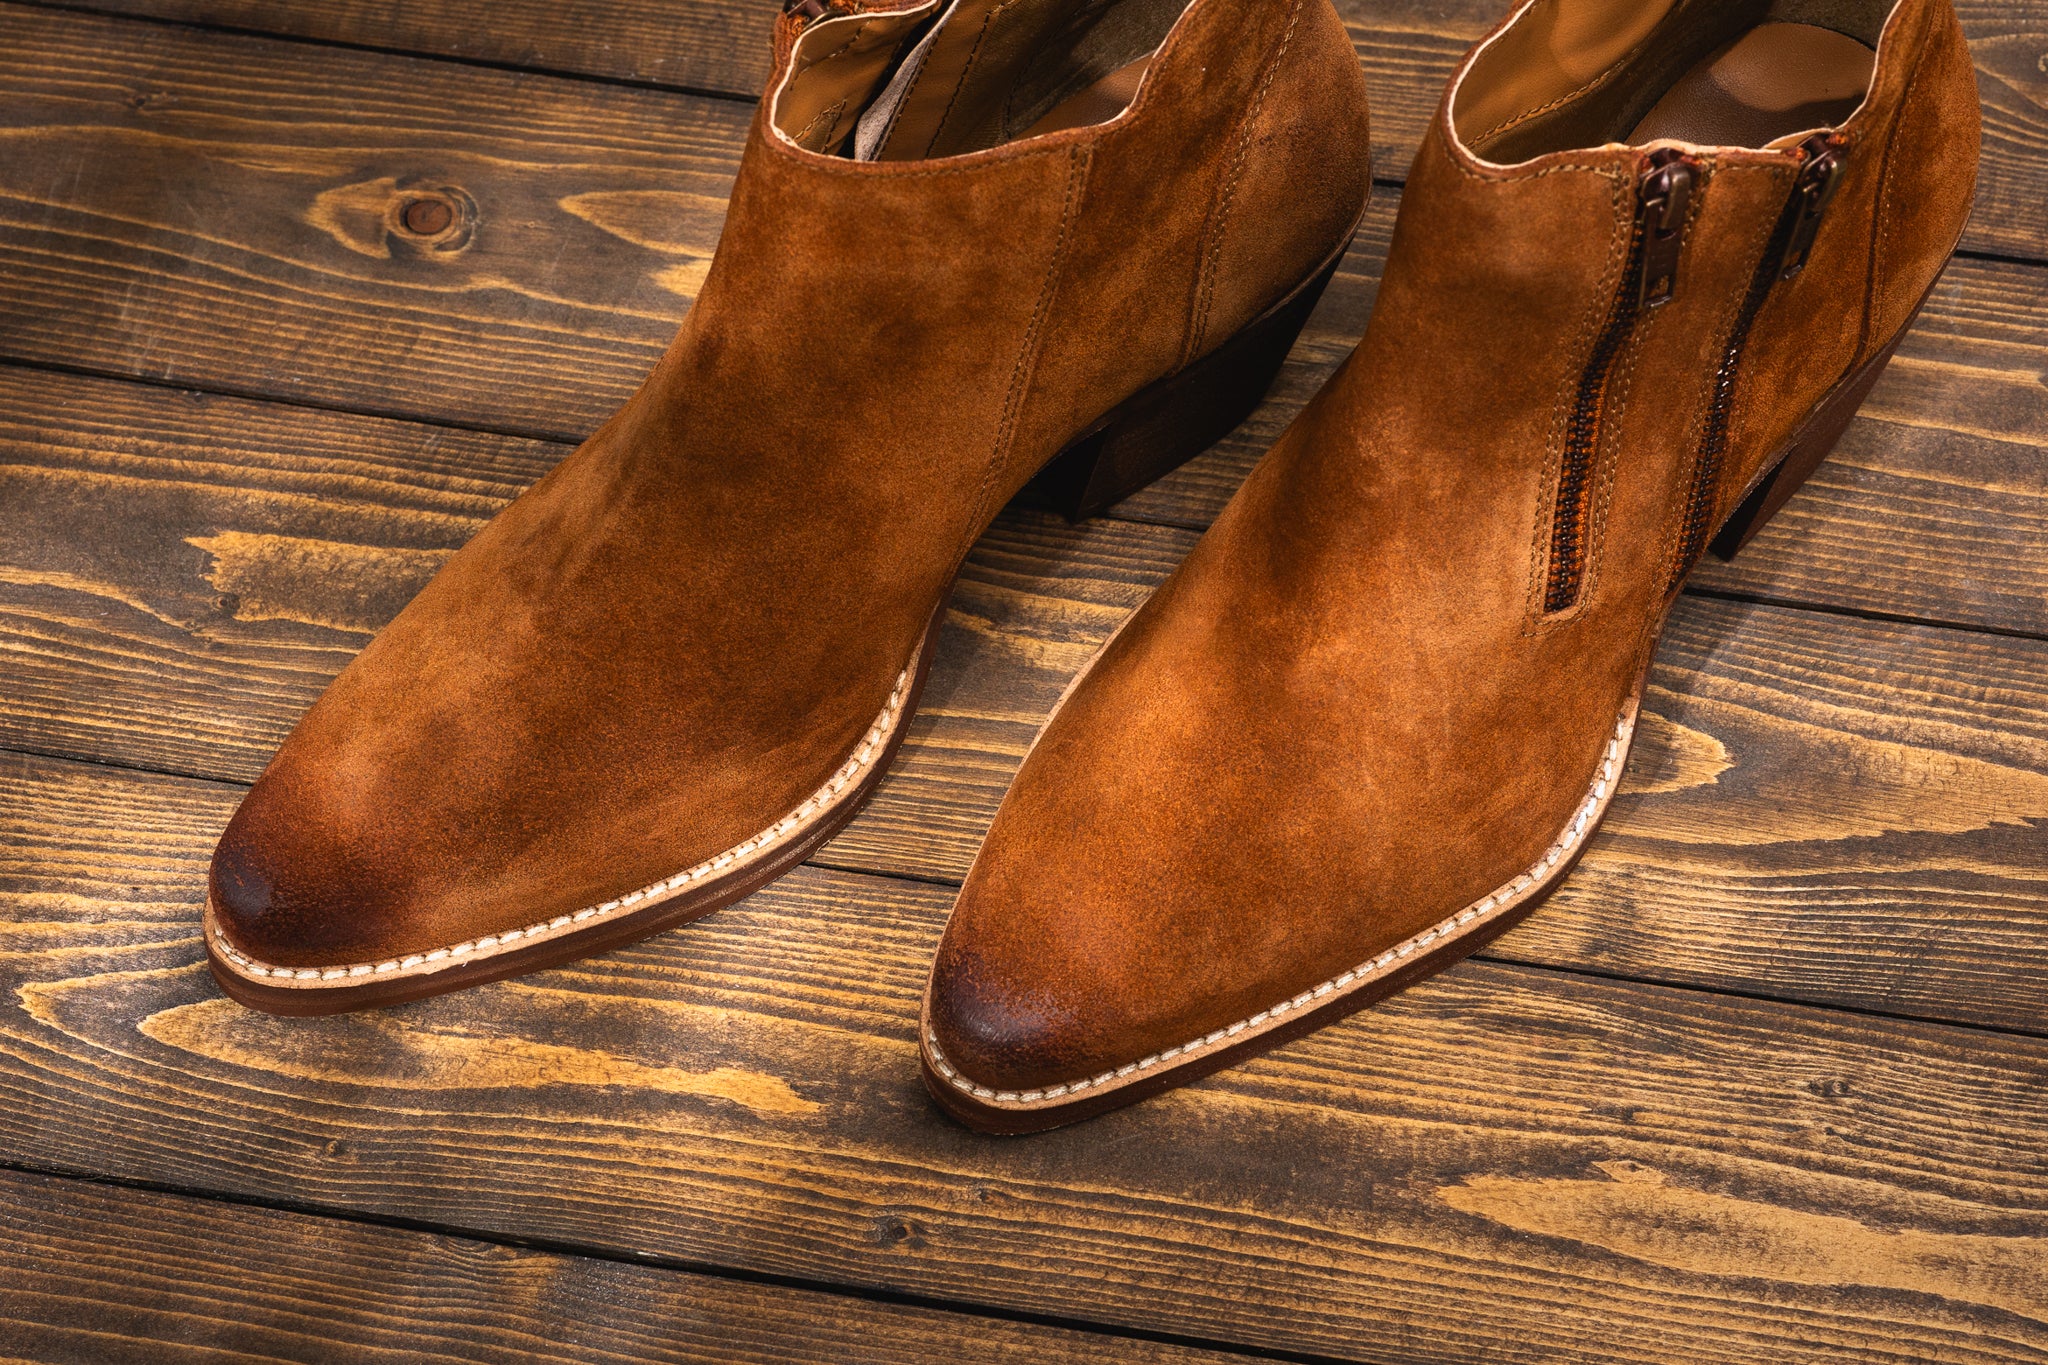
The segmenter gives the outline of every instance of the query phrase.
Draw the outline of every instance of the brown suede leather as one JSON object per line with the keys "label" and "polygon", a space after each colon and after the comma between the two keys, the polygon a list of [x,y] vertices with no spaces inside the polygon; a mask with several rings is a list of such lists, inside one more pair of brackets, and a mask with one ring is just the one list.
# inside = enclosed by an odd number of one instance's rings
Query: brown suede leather
{"label": "brown suede leather", "polygon": [[[1494,165],[1468,150],[1458,102],[1503,123],[1515,105],[1453,82],[1412,169],[1374,317],[1356,352],[1268,455],[1184,564],[1091,664],[1030,753],[965,884],[933,965],[923,1036],[927,1080],[942,1104],[974,1125],[1008,1132],[1048,1126],[1135,1098],[1470,951],[1457,946],[1535,900],[1566,870],[1614,789],[1644,669],[1684,568],[1681,531],[1714,370],[1804,158],[1793,149],[1686,148],[1698,171],[1673,298],[1643,318],[1615,368],[1593,476],[1587,568],[1575,603],[1550,611],[1545,596],[1566,418],[1629,257],[1645,150],[1610,142]],[[1718,522],[1828,389],[1892,340],[1959,237],[1973,182],[1978,106],[1949,0],[1900,0],[1884,33],[1869,99],[1840,129],[1849,164],[1804,271],[1766,295],[1739,367],[1728,452],[1711,492]],[[1611,36],[1583,12],[1615,0],[1539,0],[1502,27],[1512,52],[1526,23]],[[1629,129],[1658,91],[1622,92],[1581,64],[1573,75]],[[1659,31],[1644,23],[1602,61],[1635,52],[1654,68]],[[1527,81],[1560,121],[1578,117],[1542,70]],[[1489,77],[1483,42],[1459,79]],[[1702,53],[1733,36],[1703,33]]]}
{"label": "brown suede leather", "polygon": [[[367,988],[427,976],[457,959],[484,964],[513,940],[576,956],[585,912],[633,894],[776,828],[851,764],[856,792],[872,780],[928,629],[965,551],[1000,506],[1059,449],[1118,402],[1226,337],[1319,267],[1350,233],[1369,187],[1362,83],[1349,41],[1327,0],[1194,0],[1172,29],[1132,106],[1117,119],[941,160],[856,162],[794,145],[853,115],[827,101],[779,136],[766,100],[752,127],[716,261],[676,340],[639,392],[596,435],[483,530],[336,681],[278,752],[224,833],[211,874],[209,951],[224,985],[262,1007],[310,1011],[375,1003]],[[771,94],[793,65],[834,61],[840,31],[868,22],[832,12],[807,47],[801,18],[781,21]],[[1288,206],[1285,224],[1249,221],[1231,203]],[[883,69],[868,47],[842,45],[864,80]],[[262,996],[265,986],[309,993],[306,1000]]]}

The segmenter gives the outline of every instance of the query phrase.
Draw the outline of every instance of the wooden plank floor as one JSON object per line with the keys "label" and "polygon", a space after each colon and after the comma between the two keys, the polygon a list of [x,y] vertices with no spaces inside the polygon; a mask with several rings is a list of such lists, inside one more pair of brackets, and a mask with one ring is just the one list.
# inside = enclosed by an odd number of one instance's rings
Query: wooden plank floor
{"label": "wooden plank floor", "polygon": [[[465,538],[623,400],[668,340],[713,251],[773,12],[759,0],[429,1],[0,0],[0,1360],[487,1359],[781,1361],[2048,1362],[2048,401],[2048,0],[1961,3],[1987,112],[1983,187],[1965,248],[1835,457],[1739,560],[1698,572],[1661,652],[1624,794],[1565,891],[1484,955],[1341,1025],[1140,1107],[1037,1139],[985,1140],[936,1115],[914,1072],[916,997],[953,891],[1028,742],[1073,672],[1172,567],[1366,323],[1407,160],[1446,72],[1503,0],[1341,0],[1373,86],[1380,194],[1269,404],[1229,440],[1104,518],[1074,527],[1024,505],[1006,510],[970,556],[905,754],[868,809],[805,869],[702,924],[575,966],[378,1014],[281,1022],[221,1000],[206,977],[196,921],[208,852],[243,788],[317,692]],[[383,227],[392,195],[427,185],[475,205],[480,227],[460,251],[428,252]]]}

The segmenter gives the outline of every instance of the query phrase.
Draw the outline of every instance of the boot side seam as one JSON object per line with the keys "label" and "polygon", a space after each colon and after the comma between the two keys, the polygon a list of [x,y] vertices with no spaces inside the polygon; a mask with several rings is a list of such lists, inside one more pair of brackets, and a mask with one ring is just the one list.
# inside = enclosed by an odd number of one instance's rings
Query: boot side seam
{"label": "boot side seam", "polygon": [[997,471],[1005,464],[1042,346],[1045,323],[1065,265],[1067,250],[1092,163],[1092,144],[1084,143],[1073,146],[1059,224],[1049,257],[1046,272],[1015,361],[998,424],[995,440],[985,465],[955,558],[964,558],[990,512],[987,505]]}
{"label": "boot side seam", "polygon": [[[1578,375],[1586,363],[1579,359],[1566,373],[1554,401],[1551,425],[1543,456],[1542,483],[1530,532],[1528,597],[1521,634],[1532,637],[1564,617],[1544,610],[1544,585],[1549,569],[1552,525],[1557,514],[1562,476],[1564,432]],[[1626,266],[1628,254],[1627,181],[1598,167],[1573,165],[1537,172],[1537,176],[1567,171],[1594,171],[1609,181],[1611,209],[1615,223],[1607,260],[1574,333],[1569,354],[1576,358],[1590,353]],[[1468,177],[1490,184],[1489,178],[1475,175],[1444,148],[1445,158]]]}
{"label": "boot side seam", "polygon": [[1285,27],[1258,88],[1239,123],[1239,133],[1232,160],[1220,187],[1205,236],[1203,258],[1198,266],[1198,284],[1181,361],[1183,366],[1202,355],[1220,263],[1237,187],[1246,166],[1259,115],[1291,45],[1305,0],[1293,0]]}
{"label": "boot side seam", "polygon": [[1887,209],[1893,198],[1892,156],[1899,132],[1918,87],[1940,8],[1931,2],[1912,50],[1912,66],[1891,119],[1877,167],[1878,183],[1873,212],[1874,222],[1865,280],[1862,316],[1857,347],[1851,363],[1852,370],[1867,360],[1882,343],[1875,336],[1883,264],[1889,234]]}

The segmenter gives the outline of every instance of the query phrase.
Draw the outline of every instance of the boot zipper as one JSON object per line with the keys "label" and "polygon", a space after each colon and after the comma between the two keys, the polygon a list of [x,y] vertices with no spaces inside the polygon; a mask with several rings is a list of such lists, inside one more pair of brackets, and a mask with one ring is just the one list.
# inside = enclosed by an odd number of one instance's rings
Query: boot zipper
{"label": "boot zipper", "polygon": [[1676,589],[1700,554],[1708,536],[1726,450],[1739,365],[1757,315],[1778,281],[1795,277],[1804,267],[1823,216],[1836,191],[1846,166],[1847,144],[1837,133],[1815,133],[1797,148],[1804,162],[1745,293],[1714,376],[1683,517],[1678,556],[1667,591]]}
{"label": "boot zipper", "polygon": [[1583,372],[1567,419],[1550,545],[1544,604],[1547,614],[1565,610],[1577,603],[1584,576],[1594,488],[1594,473],[1614,374],[1642,316],[1669,301],[1675,291],[1678,264],[1698,170],[1692,161],[1672,148],[1654,152],[1636,185],[1637,204],[1628,257],[1604,323]]}
{"label": "boot zipper", "polygon": [[782,13],[792,17],[798,30],[812,21],[828,16],[832,11],[831,5],[820,0],[785,0]]}

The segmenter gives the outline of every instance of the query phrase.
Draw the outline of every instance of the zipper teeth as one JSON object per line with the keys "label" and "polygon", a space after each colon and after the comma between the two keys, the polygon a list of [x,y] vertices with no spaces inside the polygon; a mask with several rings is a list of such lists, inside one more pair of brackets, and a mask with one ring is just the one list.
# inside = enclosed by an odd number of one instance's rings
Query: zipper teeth
{"label": "zipper teeth", "polygon": [[1613,369],[1641,314],[1639,284],[1647,226],[1638,214],[1625,265],[1608,316],[1582,374],[1566,428],[1552,530],[1543,610],[1550,613],[1565,611],[1577,602],[1583,581],[1594,485],[1593,470],[1598,453]]}
{"label": "zipper teeth", "polygon": [[1783,213],[1764,249],[1744,295],[1715,373],[1708,406],[1703,420],[1682,522],[1678,554],[1666,592],[1677,589],[1703,550],[1710,531],[1729,434],[1739,364],[1757,316],[1775,284],[1779,263],[1797,223],[1794,214]]}

